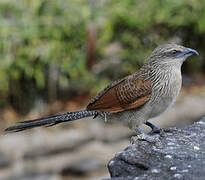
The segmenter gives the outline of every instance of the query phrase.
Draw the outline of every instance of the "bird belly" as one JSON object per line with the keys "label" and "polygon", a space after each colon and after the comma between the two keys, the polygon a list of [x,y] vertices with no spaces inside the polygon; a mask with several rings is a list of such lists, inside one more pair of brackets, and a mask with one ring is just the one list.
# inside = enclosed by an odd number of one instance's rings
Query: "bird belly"
{"label": "bird belly", "polygon": [[166,85],[166,83],[162,84],[162,86],[166,86],[161,88],[161,89],[165,89],[160,93],[161,92],[155,92],[155,91],[152,93],[156,93],[158,96],[153,95],[154,98],[150,101],[150,105],[152,110],[151,110],[149,118],[151,118],[155,117],[159,115],[165,111],[170,107],[173,105],[177,98],[179,94],[181,87],[181,76],[175,76],[175,80],[174,77],[172,82],[168,82],[169,84],[169,89]]}
{"label": "bird belly", "polygon": [[153,107],[151,107],[152,111],[150,113],[149,118],[152,118],[158,116],[162,113],[166,111],[176,100],[176,97],[161,97],[159,101],[155,102],[153,102],[151,106]]}
{"label": "bird belly", "polygon": [[128,110],[122,112],[116,113],[112,113],[107,116],[107,120],[109,121],[109,120],[113,122],[113,121],[120,122],[129,127],[129,128],[134,130],[136,127],[146,122],[149,117],[148,117],[150,113],[150,107],[145,105],[140,108]]}

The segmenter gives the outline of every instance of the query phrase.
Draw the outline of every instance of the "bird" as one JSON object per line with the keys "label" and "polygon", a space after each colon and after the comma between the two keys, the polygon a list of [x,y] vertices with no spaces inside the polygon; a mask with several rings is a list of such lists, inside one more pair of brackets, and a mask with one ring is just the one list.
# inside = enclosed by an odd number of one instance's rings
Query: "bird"
{"label": "bird", "polygon": [[132,130],[140,134],[146,135],[139,127],[142,124],[149,126],[154,133],[162,129],[150,122],[149,119],[159,116],[171,106],[176,100],[179,94],[182,84],[181,66],[186,59],[190,56],[199,54],[196,50],[172,43],[156,47],[149,57],[144,65],[136,72],[112,83],[101,91],[90,101],[85,109],[73,112],[68,112],[48,117],[45,117],[37,119],[24,121],[5,129],[6,132],[16,132],[40,126],[52,126],[69,121],[72,121],[88,117],[90,117],[107,120],[116,120],[124,123]]}

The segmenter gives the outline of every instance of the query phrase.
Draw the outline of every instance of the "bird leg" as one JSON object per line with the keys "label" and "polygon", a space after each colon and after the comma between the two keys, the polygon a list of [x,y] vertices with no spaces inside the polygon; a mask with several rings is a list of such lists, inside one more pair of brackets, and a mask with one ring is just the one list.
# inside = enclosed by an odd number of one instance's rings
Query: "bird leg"
{"label": "bird leg", "polygon": [[154,124],[150,122],[146,121],[148,122],[144,123],[152,129],[151,133],[160,133],[162,130],[162,128],[160,128]]}
{"label": "bird leg", "polygon": [[137,136],[132,136],[131,139],[131,143],[133,144],[138,140],[143,140],[149,142],[150,142],[154,143],[152,142],[156,143],[160,141],[158,136],[152,136],[147,134],[142,130],[138,127],[136,127],[135,130],[138,134]]}
{"label": "bird leg", "polygon": [[151,128],[153,130],[149,133],[151,134],[158,133],[162,136],[163,136],[165,132],[169,132],[176,131],[176,128],[161,128],[152,123],[147,121],[145,124]]}

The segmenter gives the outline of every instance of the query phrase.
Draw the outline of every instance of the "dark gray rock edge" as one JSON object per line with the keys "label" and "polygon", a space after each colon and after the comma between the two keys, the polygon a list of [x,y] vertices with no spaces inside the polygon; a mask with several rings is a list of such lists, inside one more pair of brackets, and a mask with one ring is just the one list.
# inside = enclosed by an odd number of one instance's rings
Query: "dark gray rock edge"
{"label": "dark gray rock edge", "polygon": [[111,176],[110,180],[127,180],[131,179],[138,180],[165,180],[163,179],[170,180],[176,179],[191,180],[205,180],[205,116],[202,120],[182,129],[172,129],[171,132],[163,133],[163,136],[160,136],[160,144],[149,143],[145,141],[136,140],[135,144],[131,145],[121,152],[118,152],[115,156],[108,164],[108,168]]}

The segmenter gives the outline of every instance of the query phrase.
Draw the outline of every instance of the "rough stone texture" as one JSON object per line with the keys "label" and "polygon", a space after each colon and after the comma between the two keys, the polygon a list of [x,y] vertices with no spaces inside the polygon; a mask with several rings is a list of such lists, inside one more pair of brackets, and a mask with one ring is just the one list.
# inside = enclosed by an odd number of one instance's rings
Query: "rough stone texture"
{"label": "rough stone texture", "polygon": [[132,179],[139,180],[137,179],[143,180],[147,179],[152,180],[158,180],[163,179],[171,180],[175,179],[198,180],[205,180],[205,117],[202,120],[187,127],[182,129],[171,129],[171,132],[163,133],[163,136],[160,137],[161,143],[156,144],[138,140],[132,145],[127,148],[121,152],[117,153],[115,157],[109,162],[108,167],[112,180]]}

